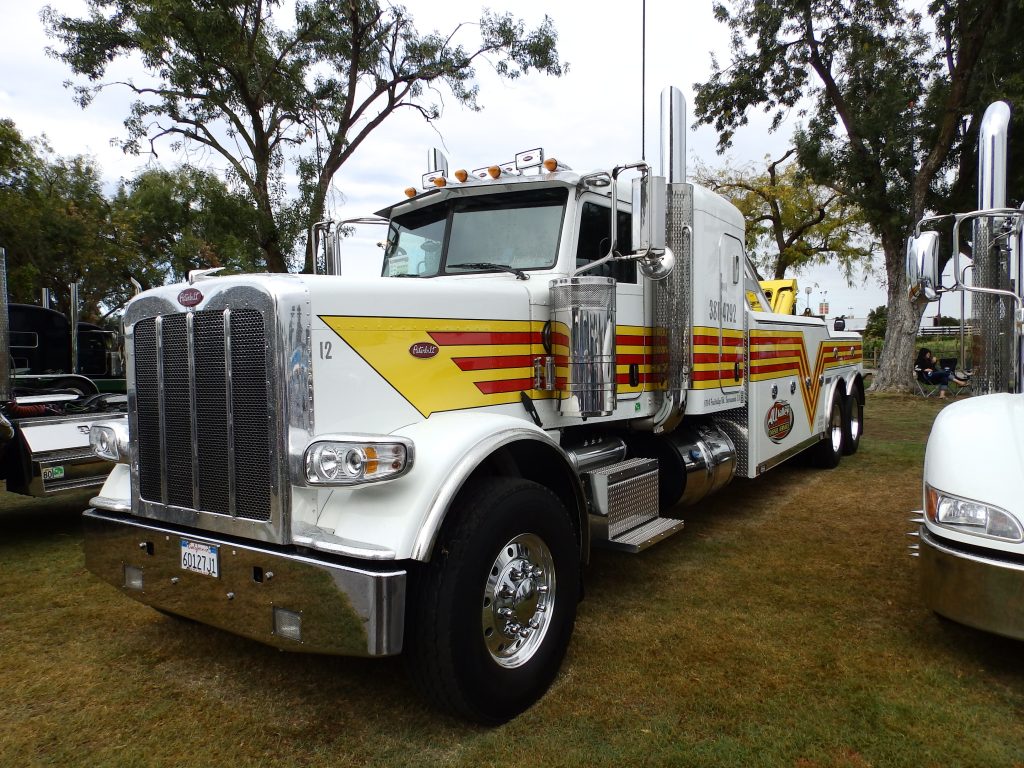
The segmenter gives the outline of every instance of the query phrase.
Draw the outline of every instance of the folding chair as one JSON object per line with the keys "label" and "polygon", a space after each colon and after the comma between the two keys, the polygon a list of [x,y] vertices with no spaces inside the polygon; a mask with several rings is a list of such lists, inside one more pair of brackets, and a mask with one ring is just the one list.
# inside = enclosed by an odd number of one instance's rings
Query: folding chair
{"label": "folding chair", "polygon": [[954,378],[965,380],[967,383],[962,386],[951,383],[950,390],[953,397],[958,397],[962,394],[966,396],[971,395],[971,386],[969,374],[964,371],[958,369],[958,359],[954,357],[952,358],[943,358],[939,360],[940,367],[949,370]]}
{"label": "folding chair", "polygon": [[931,383],[927,379],[923,370],[916,365],[914,369],[915,379],[915,383],[917,387],[917,393],[926,398],[935,395],[940,389],[940,385]]}

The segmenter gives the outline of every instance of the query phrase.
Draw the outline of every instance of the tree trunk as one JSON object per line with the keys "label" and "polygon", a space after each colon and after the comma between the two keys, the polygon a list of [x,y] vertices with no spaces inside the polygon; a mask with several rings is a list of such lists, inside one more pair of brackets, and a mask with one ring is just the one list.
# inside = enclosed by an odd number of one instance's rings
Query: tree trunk
{"label": "tree trunk", "polygon": [[[319,222],[323,220],[327,194],[331,178],[326,171],[322,171],[310,203],[309,212],[309,226]],[[310,275],[313,271],[313,244],[310,234],[309,227],[307,227],[304,265],[303,272]]]}
{"label": "tree trunk", "polygon": [[280,232],[274,214],[269,192],[264,182],[261,181],[255,193],[255,199],[258,216],[257,228],[260,245],[264,253],[267,268],[268,272],[285,273],[289,271],[286,256],[282,250]]}
{"label": "tree trunk", "polygon": [[907,278],[904,272],[904,256],[898,238],[883,236],[882,241],[885,257],[888,287],[886,332],[879,365],[871,386],[871,391],[900,392],[912,392],[916,337],[924,307],[916,308],[909,302]]}

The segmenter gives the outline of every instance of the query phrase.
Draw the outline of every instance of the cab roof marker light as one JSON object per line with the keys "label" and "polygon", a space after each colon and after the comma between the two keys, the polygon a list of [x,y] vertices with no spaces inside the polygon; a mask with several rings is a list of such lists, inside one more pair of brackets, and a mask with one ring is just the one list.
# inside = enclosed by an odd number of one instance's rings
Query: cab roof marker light
{"label": "cab roof marker light", "polygon": [[542,148],[536,148],[516,153],[514,161],[516,170],[523,171],[540,166],[544,161],[544,152]]}
{"label": "cab roof marker light", "polygon": [[502,168],[498,166],[489,166],[486,170],[489,177],[493,179],[496,179],[500,177],[502,173]]}
{"label": "cab roof marker light", "polygon": [[447,182],[446,178],[442,177],[438,177],[432,180],[435,187],[442,188],[446,186]]}
{"label": "cab roof marker light", "polygon": [[407,187],[404,191],[405,196],[409,198],[415,197],[417,193],[416,189],[412,187]]}
{"label": "cab roof marker light", "polygon": [[546,171],[553,173],[557,171],[567,171],[572,169],[569,166],[562,163],[554,157],[549,157],[544,160],[543,167]]}
{"label": "cab roof marker light", "polygon": [[442,170],[433,170],[423,175],[421,181],[423,189],[428,190],[435,186],[443,186],[443,184],[436,184],[438,179],[446,179],[446,171]]}
{"label": "cab roof marker light", "polygon": [[461,183],[466,183],[469,177],[468,172],[464,169],[458,169],[453,174],[457,181]]}

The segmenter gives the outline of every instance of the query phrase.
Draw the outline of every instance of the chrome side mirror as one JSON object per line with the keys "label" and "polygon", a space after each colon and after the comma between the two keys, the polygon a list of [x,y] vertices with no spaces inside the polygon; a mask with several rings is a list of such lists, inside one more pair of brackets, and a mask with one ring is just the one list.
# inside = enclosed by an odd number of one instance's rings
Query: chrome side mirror
{"label": "chrome side mirror", "polygon": [[632,236],[634,253],[641,256],[638,268],[647,279],[660,280],[668,276],[674,268],[675,260],[671,250],[666,247],[666,219],[667,197],[666,179],[662,176],[656,176],[645,170],[642,176],[634,179],[632,185]]}
{"label": "chrome side mirror", "polygon": [[909,297],[912,303],[916,303],[936,301],[939,297],[939,290],[941,286],[939,268],[939,233],[934,231],[926,231],[915,237],[908,238],[906,261],[906,271],[909,287]]}

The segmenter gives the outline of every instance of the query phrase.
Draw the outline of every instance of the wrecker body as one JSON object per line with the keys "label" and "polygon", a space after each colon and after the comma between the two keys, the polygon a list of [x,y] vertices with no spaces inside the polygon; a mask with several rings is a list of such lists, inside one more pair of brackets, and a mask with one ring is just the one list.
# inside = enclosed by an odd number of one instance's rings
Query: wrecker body
{"label": "wrecker body", "polygon": [[94,430],[94,436],[119,463],[87,514],[86,563],[92,572],[144,603],[288,650],[357,655],[407,654],[414,675],[432,700],[464,716],[492,723],[509,718],[535,701],[555,677],[572,631],[583,568],[594,545],[639,552],[682,528],[678,507],[696,503],[737,476],[752,479],[805,449],[828,468],[856,449],[862,429],[863,390],[860,335],[834,332],[819,318],[774,314],[743,254],[743,217],[720,196],[682,180],[682,96],[672,89],[663,99],[666,181],[641,164],[630,194],[620,194],[622,169],[579,175],[537,151],[521,153],[516,165],[427,177],[427,190],[380,212],[388,226],[382,278],[341,277],[327,257],[321,274],[214,277],[144,292],[131,303],[124,318],[129,382],[129,432]]}

